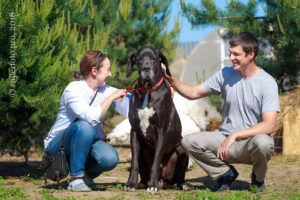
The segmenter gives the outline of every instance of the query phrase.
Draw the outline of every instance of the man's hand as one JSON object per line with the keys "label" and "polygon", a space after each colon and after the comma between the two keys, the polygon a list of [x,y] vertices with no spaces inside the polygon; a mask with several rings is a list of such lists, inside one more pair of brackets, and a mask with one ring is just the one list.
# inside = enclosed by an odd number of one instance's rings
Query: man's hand
{"label": "man's hand", "polygon": [[162,63],[161,62],[161,67],[163,71],[164,76],[168,81],[170,83],[171,78],[166,72],[166,68],[164,64]]}
{"label": "man's hand", "polygon": [[169,76],[166,72],[166,66],[165,68],[164,64],[161,64],[162,71],[170,86],[182,96],[188,99],[193,100],[211,95],[212,94],[208,92],[203,85],[204,84],[201,84],[194,86],[187,84],[184,83],[179,80],[174,76]]}
{"label": "man's hand", "polygon": [[169,86],[171,91],[171,96],[173,99],[174,95],[174,89],[171,85],[170,83],[171,77],[169,75],[168,76],[166,72],[166,68],[164,64],[162,63],[161,62],[161,67],[163,71],[164,76],[167,80],[169,82]]}
{"label": "man's hand", "polygon": [[221,159],[222,160],[224,160],[226,158],[228,150],[232,144],[236,141],[236,138],[234,134],[233,133],[231,134],[223,141],[218,149],[217,153],[217,157]]}

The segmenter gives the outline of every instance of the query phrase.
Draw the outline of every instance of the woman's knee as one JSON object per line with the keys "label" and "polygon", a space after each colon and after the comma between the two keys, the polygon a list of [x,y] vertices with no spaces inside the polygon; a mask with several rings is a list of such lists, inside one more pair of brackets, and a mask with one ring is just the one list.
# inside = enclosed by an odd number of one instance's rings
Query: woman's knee
{"label": "woman's knee", "polygon": [[101,167],[103,171],[108,171],[113,169],[114,168],[115,168],[119,161],[119,156],[116,150],[112,151],[111,151],[104,154],[100,156],[100,159],[98,161],[99,166]]}
{"label": "woman's knee", "polygon": [[92,155],[100,167],[101,167],[102,171],[108,171],[114,168],[118,164],[119,160],[119,156],[117,151],[110,145],[102,141],[100,142],[95,143],[97,144],[93,144],[92,151]]}
{"label": "woman's knee", "polygon": [[72,125],[71,131],[74,133],[79,134],[85,138],[92,138],[92,140],[95,136],[95,131],[93,127],[90,123],[86,121],[81,120],[76,122]]}

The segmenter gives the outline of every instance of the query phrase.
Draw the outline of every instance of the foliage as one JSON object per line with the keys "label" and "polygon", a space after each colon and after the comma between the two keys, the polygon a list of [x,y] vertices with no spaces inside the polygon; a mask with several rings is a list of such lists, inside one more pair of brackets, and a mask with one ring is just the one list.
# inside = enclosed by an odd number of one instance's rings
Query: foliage
{"label": "foliage", "polygon": [[0,177],[0,186],[6,183],[5,182],[5,181],[1,175]]}
{"label": "foliage", "polygon": [[[271,46],[272,54],[267,57],[261,52],[257,58],[256,62],[277,79],[283,89],[288,89],[283,87],[286,84],[293,84],[299,76],[300,66],[299,67],[300,55],[300,1],[296,0],[289,0],[285,1],[279,0],[249,0],[245,3],[238,0],[227,0],[227,7],[223,10],[218,8],[213,0],[201,0],[201,4],[197,7],[191,4],[186,4],[184,0],[181,0],[181,6],[185,15],[194,27],[201,26],[199,27],[214,25],[225,27],[226,31],[220,35],[221,37],[227,39],[231,38],[234,34],[245,31],[251,32],[256,36],[260,38],[261,43],[261,47]],[[257,11],[260,5],[266,14],[263,16],[257,16]]]}
{"label": "foliage", "polygon": [[14,187],[5,189],[5,188],[0,187],[0,199],[3,200],[28,200],[30,199],[28,194],[26,194],[25,189],[20,187]]}
{"label": "foliage", "polygon": [[138,48],[144,45],[149,45],[157,47],[165,53],[169,59],[173,57],[178,38],[179,20],[171,31],[166,26],[170,13],[169,6],[171,1],[131,0],[110,1],[70,0],[55,1],[51,0],[19,0],[11,1],[0,0],[0,40],[1,44],[0,53],[0,147],[5,148],[9,147],[20,153],[26,153],[32,145],[39,147],[43,146],[43,140],[56,118],[62,91],[69,82],[74,80],[70,75],[71,70],[78,70],[81,57],[87,50],[100,49],[110,56],[111,68],[113,76],[108,83],[116,87],[123,87],[136,77],[125,78],[125,74],[127,58]]}
{"label": "foliage", "polygon": [[216,108],[218,112],[222,113],[222,94],[218,95],[212,95],[208,97],[209,99],[209,103]]}

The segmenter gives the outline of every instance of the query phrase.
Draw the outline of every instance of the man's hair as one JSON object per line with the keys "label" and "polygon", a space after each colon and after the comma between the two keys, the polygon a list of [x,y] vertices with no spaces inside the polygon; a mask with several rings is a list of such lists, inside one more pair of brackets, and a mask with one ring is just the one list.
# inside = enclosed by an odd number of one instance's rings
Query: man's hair
{"label": "man's hair", "polygon": [[258,52],[259,46],[259,42],[258,40],[252,33],[248,32],[242,32],[238,34],[232,37],[232,38],[229,42],[230,46],[233,47],[240,45],[242,46],[243,50],[246,54],[247,55],[251,52],[253,51],[254,53],[254,58],[255,58]]}

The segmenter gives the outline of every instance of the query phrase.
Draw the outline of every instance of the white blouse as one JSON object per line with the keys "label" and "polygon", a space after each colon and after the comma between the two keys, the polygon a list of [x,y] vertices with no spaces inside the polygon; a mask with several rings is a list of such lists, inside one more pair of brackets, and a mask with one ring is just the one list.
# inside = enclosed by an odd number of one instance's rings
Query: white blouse
{"label": "white blouse", "polygon": [[[94,139],[101,139],[104,137],[101,125],[104,118],[100,121],[101,109],[100,104],[110,95],[118,89],[107,85],[98,88],[96,97],[91,105],[89,105],[92,100],[94,96],[94,92],[92,88],[89,87],[85,80],[80,80],[78,81],[74,81],[68,84],[63,93],[61,98],[59,112],[55,123],[52,127],[47,136],[44,140],[44,147],[46,148],[47,146],[57,133],[64,130],[68,128],[73,121],[77,118],[84,120],[88,122],[94,127],[96,134]],[[116,110],[121,114],[126,117],[128,116],[129,104],[130,95],[126,95],[126,97],[121,100],[115,100],[111,105],[116,106]]]}

